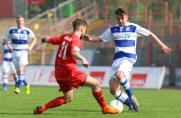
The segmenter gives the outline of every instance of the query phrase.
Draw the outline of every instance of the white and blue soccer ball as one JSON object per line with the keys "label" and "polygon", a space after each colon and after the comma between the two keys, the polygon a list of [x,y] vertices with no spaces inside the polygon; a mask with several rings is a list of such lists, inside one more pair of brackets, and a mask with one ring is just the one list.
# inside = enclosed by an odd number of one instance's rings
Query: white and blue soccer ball
{"label": "white and blue soccer ball", "polygon": [[121,102],[118,100],[115,99],[109,102],[111,103],[109,104],[110,106],[119,110],[119,112],[122,112],[123,110],[123,106],[122,102]]}

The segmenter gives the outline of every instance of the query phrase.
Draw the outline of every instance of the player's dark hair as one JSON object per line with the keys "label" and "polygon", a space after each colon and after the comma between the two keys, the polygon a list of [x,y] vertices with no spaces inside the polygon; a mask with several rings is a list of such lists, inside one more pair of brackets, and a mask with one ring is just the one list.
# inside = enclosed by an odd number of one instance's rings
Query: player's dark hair
{"label": "player's dark hair", "polygon": [[78,18],[74,20],[72,24],[73,28],[73,31],[75,31],[79,29],[81,25],[82,26],[87,26],[87,22],[84,20],[80,18]]}
{"label": "player's dark hair", "polygon": [[127,11],[125,9],[121,8],[117,8],[115,11],[115,15],[119,18],[120,18],[120,19],[124,17],[124,15],[127,15]]}
{"label": "player's dark hair", "polygon": [[19,15],[15,17],[17,18],[15,19],[24,18],[24,16],[20,15]]}

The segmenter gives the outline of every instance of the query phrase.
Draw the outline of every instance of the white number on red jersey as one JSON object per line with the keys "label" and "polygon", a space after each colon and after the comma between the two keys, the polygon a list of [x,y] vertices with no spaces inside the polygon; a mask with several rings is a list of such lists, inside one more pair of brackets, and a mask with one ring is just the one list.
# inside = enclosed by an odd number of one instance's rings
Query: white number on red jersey
{"label": "white number on red jersey", "polygon": [[68,44],[70,42],[64,41],[63,42],[61,45],[60,54],[59,53],[60,58],[65,59],[66,59],[66,56]]}

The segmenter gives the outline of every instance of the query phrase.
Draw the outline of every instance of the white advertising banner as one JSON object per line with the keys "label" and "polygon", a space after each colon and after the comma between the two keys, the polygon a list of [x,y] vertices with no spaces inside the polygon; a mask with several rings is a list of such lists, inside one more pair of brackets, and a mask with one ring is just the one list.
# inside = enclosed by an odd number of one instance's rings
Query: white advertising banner
{"label": "white advertising banner", "polygon": [[[35,65],[37,66],[27,66],[25,72],[25,76],[28,82],[32,85],[48,85],[52,86],[53,85],[57,85],[56,81],[54,77],[55,73],[54,70],[54,66],[44,66],[38,65],[40,66]],[[14,84],[13,76],[10,73],[9,76],[9,84]],[[0,74],[1,79],[2,77],[2,73],[1,71]],[[0,81],[0,83],[2,83],[2,79]],[[2,70],[2,66],[0,66],[1,68]]]}
{"label": "white advertising banner", "polygon": [[[161,88],[165,73],[165,67],[133,67],[133,70],[130,77],[131,77],[130,80],[131,86],[133,86],[135,88],[152,88],[159,89]],[[54,66],[43,66],[39,65],[41,66],[28,66],[26,69],[26,77],[28,81],[31,85],[43,85],[47,86],[58,85],[56,82],[54,75],[55,75]],[[79,67],[79,69],[92,76],[98,80],[101,84],[102,87],[109,87],[109,81],[110,77],[109,76],[111,68],[112,67],[106,66],[93,66],[91,67],[87,68],[89,69],[83,67]],[[9,78],[9,84],[14,84],[14,81],[12,76],[10,73]],[[2,77],[2,73],[1,71],[0,74],[1,79]],[[2,69],[2,66],[0,66],[0,69]],[[0,83],[2,83],[2,79],[0,81]]]}
{"label": "white advertising banner", "polygon": [[176,68],[176,86],[179,86],[180,88],[181,84],[181,68]]}
{"label": "white advertising banner", "polygon": [[130,82],[132,87],[137,88],[151,88],[160,89],[162,86],[163,80],[165,75],[166,69],[165,67],[133,67],[133,70],[131,74],[131,82]]}

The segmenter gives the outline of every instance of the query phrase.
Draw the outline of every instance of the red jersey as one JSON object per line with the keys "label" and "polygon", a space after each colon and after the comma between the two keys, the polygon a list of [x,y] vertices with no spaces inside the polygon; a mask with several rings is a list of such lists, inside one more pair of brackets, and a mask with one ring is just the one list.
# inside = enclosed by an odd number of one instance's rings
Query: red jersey
{"label": "red jersey", "polygon": [[56,55],[55,68],[55,76],[57,80],[57,78],[66,79],[66,75],[71,71],[76,69],[77,62],[73,55],[74,52],[80,52],[81,43],[80,38],[79,38],[74,34],[66,34],[56,37],[52,37],[48,39],[49,44],[50,43],[59,45],[59,47]]}

